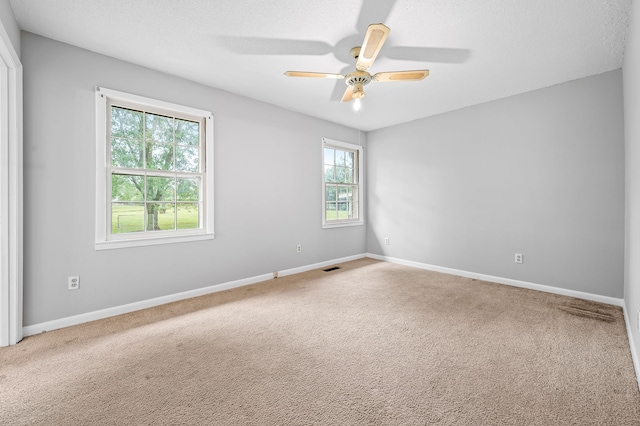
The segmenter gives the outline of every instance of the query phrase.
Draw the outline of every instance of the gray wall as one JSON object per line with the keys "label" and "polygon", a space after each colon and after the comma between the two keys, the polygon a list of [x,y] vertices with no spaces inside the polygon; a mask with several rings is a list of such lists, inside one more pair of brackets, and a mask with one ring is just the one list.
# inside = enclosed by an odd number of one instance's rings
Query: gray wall
{"label": "gray wall", "polygon": [[[623,298],[624,220],[624,158],[622,74],[618,70],[372,132],[367,136],[368,204],[367,251],[372,253],[439,266],[618,298]],[[524,254],[524,264],[514,263],[515,252]],[[384,237],[391,238],[388,246],[383,245]]]}
{"label": "gray wall", "polygon": [[[356,130],[333,124],[167,75],[27,33],[22,34],[22,60],[24,67],[24,127],[25,187],[24,324],[29,325],[124,304],[347,256],[365,253],[365,226],[322,230],[321,225],[321,137],[359,143]],[[215,173],[215,240],[158,246],[94,251],[95,176],[94,89],[96,85],[212,111],[214,115]],[[67,275],[80,275],[80,291],[67,291]],[[296,254],[297,243],[302,244],[302,253]]]}
{"label": "gray wall", "polygon": [[[632,6],[623,64],[624,90],[626,177],[626,227],[625,274],[625,303],[629,317],[632,340],[636,354],[640,354],[640,337],[638,319],[640,308],[640,247],[640,82],[640,4],[636,1]],[[640,369],[640,364],[635,366]]]}

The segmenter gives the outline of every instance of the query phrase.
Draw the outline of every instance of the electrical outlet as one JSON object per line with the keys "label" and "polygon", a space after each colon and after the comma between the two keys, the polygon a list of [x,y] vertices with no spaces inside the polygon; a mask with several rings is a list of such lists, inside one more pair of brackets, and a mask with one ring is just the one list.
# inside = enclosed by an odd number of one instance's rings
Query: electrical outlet
{"label": "electrical outlet", "polygon": [[68,290],[75,290],[79,289],[79,276],[69,276],[68,279]]}
{"label": "electrical outlet", "polygon": [[385,245],[389,245],[389,238],[387,237],[385,237],[384,242]]}
{"label": "electrical outlet", "polygon": [[523,264],[523,254],[517,253],[515,253],[515,263]]}
{"label": "electrical outlet", "polygon": [[302,249],[301,248],[301,244],[298,244],[296,248],[297,253],[301,253]]}

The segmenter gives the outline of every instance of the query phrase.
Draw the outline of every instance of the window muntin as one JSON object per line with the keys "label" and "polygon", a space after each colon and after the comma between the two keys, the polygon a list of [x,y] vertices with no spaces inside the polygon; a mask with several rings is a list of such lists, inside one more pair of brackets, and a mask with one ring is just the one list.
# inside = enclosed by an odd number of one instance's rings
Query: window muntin
{"label": "window muntin", "polygon": [[97,117],[99,156],[103,151],[104,159],[98,158],[98,165],[102,167],[104,178],[98,177],[98,197],[103,197],[102,210],[98,210],[96,228],[96,249],[100,244],[121,241],[128,244],[114,246],[143,245],[130,242],[148,240],[156,243],[208,238],[213,238],[213,226],[212,113],[101,88],[97,88],[98,107]]}
{"label": "window muntin", "polygon": [[362,146],[324,139],[323,144],[323,227],[343,226],[354,224],[362,224],[362,188],[361,183],[362,177],[361,168]]}

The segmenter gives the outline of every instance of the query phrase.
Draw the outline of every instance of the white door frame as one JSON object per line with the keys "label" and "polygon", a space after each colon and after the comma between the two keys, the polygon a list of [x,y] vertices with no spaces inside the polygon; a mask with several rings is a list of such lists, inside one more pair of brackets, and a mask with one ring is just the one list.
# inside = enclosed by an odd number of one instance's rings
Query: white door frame
{"label": "white door frame", "polygon": [[0,22],[0,346],[14,345],[22,339],[23,291],[23,153],[22,131],[22,65],[4,26]]}

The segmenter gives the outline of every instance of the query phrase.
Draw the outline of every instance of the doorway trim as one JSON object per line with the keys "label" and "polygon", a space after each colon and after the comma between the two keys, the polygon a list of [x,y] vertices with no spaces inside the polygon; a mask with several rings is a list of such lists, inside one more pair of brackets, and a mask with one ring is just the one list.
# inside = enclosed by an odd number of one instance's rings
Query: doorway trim
{"label": "doorway trim", "polygon": [[23,338],[22,324],[23,312],[23,167],[22,76],[22,65],[4,26],[0,22],[0,346],[14,345]]}

